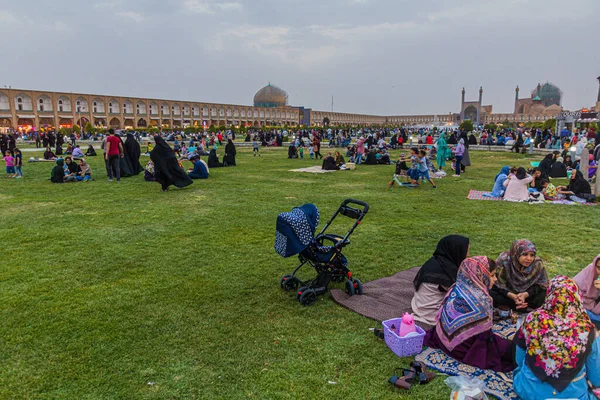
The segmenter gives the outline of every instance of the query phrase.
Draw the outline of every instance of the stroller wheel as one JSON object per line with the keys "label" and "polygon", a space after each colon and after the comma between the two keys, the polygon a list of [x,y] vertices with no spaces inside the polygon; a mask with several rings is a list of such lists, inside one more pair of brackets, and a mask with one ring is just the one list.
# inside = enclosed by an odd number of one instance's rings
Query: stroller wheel
{"label": "stroller wheel", "polygon": [[312,289],[307,289],[303,291],[301,296],[300,297],[300,303],[305,306],[309,306],[313,304],[317,299],[317,295],[315,291]]}
{"label": "stroller wheel", "polygon": [[309,290],[309,287],[307,286],[302,286],[296,293],[296,300],[299,301],[300,301],[301,296],[305,291]]}
{"label": "stroller wheel", "polygon": [[353,281],[349,280],[347,282],[346,280],[345,288],[346,292],[349,296],[353,296],[355,294],[355,290],[354,286]]}
{"label": "stroller wheel", "polygon": [[280,287],[285,291],[296,290],[298,286],[298,279],[294,276],[289,274],[285,274],[281,279],[280,283]]}
{"label": "stroller wheel", "polygon": [[299,283],[298,279],[294,276],[290,276],[286,278],[285,277],[281,279],[283,280],[285,278],[285,280],[282,287],[286,291],[296,290],[298,287]]}
{"label": "stroller wheel", "polygon": [[361,281],[358,279],[354,279],[354,283],[355,293],[358,295],[362,295],[363,293],[363,287]]}

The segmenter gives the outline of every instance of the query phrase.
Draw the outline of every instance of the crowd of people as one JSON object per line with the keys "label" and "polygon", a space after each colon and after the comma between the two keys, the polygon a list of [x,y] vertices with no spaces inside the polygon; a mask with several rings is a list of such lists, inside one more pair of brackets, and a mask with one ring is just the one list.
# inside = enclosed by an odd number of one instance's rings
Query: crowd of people
{"label": "crowd of people", "polygon": [[[588,381],[595,387],[600,386],[600,342],[596,337],[596,329],[600,328],[600,255],[573,279],[561,275],[550,280],[545,266],[538,254],[536,246],[529,240],[515,240],[509,249],[494,259],[484,256],[470,256],[470,239],[459,235],[450,235],[440,240],[432,257],[423,264],[413,282],[415,289],[412,305],[415,320],[435,327],[425,335],[425,345],[442,351],[454,359],[474,367],[502,372],[514,371],[514,391],[524,400],[548,398],[567,398],[588,399]],[[517,334],[512,342],[492,332],[493,322],[509,317],[517,326]]]}

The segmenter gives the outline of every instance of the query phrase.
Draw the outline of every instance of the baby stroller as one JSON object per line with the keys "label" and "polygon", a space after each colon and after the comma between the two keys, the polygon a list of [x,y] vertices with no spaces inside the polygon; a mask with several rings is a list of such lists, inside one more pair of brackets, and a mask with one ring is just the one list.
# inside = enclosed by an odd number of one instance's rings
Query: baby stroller
{"label": "baby stroller", "polygon": [[[314,236],[319,220],[319,211],[313,203],[294,208],[291,212],[280,213],[277,219],[275,247],[276,252],[285,258],[297,255],[301,264],[290,274],[286,274],[281,278],[280,287],[286,291],[295,290],[297,300],[303,305],[307,306],[311,305],[317,300],[317,296],[326,293],[330,282],[346,282],[345,287],[347,295],[362,294],[362,285],[360,280],[353,278],[351,273],[347,266],[347,259],[342,253],[343,248],[351,243],[349,238],[368,211],[369,207],[367,203],[352,199],[346,199],[316,237]],[[338,235],[325,233],[327,229],[339,214],[355,220],[353,225],[344,237]],[[295,275],[305,263],[311,265],[317,272],[316,277],[306,280],[302,280]],[[356,204],[362,208],[350,207]],[[331,243],[330,247],[324,243]]]}

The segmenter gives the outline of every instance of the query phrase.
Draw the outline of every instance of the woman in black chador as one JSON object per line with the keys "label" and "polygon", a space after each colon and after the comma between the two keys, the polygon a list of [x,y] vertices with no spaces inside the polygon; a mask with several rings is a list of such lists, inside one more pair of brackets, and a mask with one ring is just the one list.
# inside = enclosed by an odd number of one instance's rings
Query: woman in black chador
{"label": "woman in black chador", "polygon": [[173,149],[168,145],[162,137],[156,135],[154,138],[156,145],[150,153],[150,157],[154,165],[155,177],[157,182],[161,183],[163,191],[167,191],[169,186],[172,185],[181,188],[188,186],[194,182],[192,180],[180,166]]}
{"label": "woman in black chador", "polygon": [[225,155],[223,161],[223,166],[227,167],[228,166],[236,166],[235,155],[236,157],[236,148],[232,140],[228,138],[228,142],[225,148]]}

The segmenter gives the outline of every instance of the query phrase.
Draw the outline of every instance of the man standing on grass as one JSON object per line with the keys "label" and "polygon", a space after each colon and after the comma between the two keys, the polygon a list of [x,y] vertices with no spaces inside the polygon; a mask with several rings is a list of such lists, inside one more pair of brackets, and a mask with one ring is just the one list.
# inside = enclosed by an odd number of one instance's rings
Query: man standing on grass
{"label": "man standing on grass", "polygon": [[124,156],[123,148],[121,142],[119,138],[115,136],[115,131],[111,128],[109,131],[109,135],[106,140],[105,157],[107,164],[108,173],[109,177],[108,181],[113,181],[113,172],[115,173],[117,182],[120,182],[120,162],[119,158]]}

